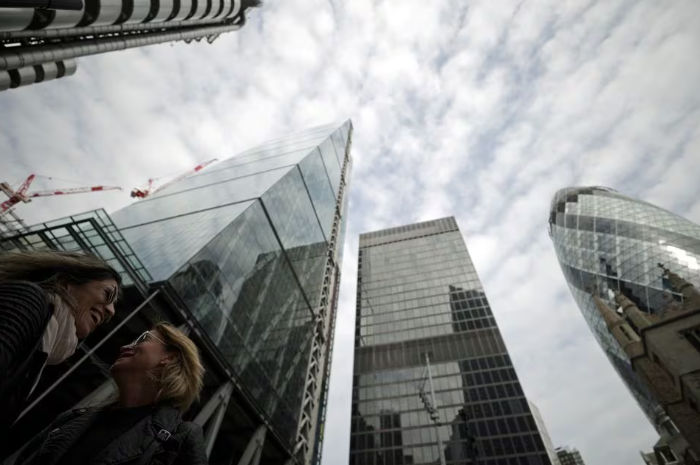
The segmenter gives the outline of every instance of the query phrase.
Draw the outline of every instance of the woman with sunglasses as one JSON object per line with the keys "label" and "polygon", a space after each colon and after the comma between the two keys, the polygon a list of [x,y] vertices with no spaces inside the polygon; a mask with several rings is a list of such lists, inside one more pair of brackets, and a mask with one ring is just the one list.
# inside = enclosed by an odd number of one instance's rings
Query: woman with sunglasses
{"label": "woman with sunglasses", "polygon": [[[74,353],[79,342],[112,317],[116,311],[114,307],[121,283],[121,277],[113,268],[97,257],[83,254],[51,251],[0,254],[0,438],[5,437],[7,431],[26,404],[27,399],[38,382],[41,373],[45,365],[55,365],[64,361]],[[0,440],[0,450],[5,441]]]}
{"label": "woman with sunglasses", "polygon": [[118,357],[110,369],[118,390],[116,402],[104,408],[72,410],[61,415],[26,447],[15,463],[25,465],[53,464],[58,465],[80,464],[99,465],[113,464],[146,465],[199,465],[207,463],[201,428],[193,423],[183,421],[181,415],[198,396],[202,387],[203,369],[196,346],[183,332],[166,323],[159,323],[152,329],[145,332],[132,343],[121,348]]}

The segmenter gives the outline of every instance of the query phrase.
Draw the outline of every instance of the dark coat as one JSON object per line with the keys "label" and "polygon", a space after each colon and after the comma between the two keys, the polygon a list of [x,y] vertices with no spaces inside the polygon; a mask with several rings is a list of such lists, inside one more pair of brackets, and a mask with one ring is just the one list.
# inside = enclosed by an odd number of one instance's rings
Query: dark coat
{"label": "dark coat", "polygon": [[[183,421],[179,411],[171,406],[160,406],[124,433],[116,438],[87,465],[207,465],[207,460],[201,428],[194,423]],[[28,444],[15,463],[19,465],[55,465],[73,445],[78,444],[83,434],[93,423],[96,419],[99,409],[76,409],[64,413]]]}
{"label": "dark coat", "polygon": [[[21,411],[26,407],[26,401],[47,359],[47,354],[41,350],[41,340],[53,310],[44,291],[34,283],[23,281],[0,282],[0,413],[0,438],[5,437],[7,431]],[[0,450],[3,445],[0,439]]]}

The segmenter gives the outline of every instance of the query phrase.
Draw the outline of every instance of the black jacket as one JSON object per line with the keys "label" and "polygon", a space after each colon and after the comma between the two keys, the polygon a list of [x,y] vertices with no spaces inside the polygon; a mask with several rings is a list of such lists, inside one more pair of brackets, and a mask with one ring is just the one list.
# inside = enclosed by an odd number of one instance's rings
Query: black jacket
{"label": "black jacket", "polygon": [[[123,434],[117,437],[87,465],[207,465],[207,460],[201,428],[193,423],[183,421],[178,410],[169,406],[159,406]],[[55,465],[73,445],[79,446],[82,435],[96,420],[99,409],[78,409],[65,412],[27,445],[16,461],[16,465]]]}
{"label": "black jacket", "polygon": [[0,413],[0,451],[6,432],[26,405],[26,400],[40,373],[47,359],[47,354],[41,351],[41,340],[53,310],[44,291],[38,285],[24,281],[11,281],[0,284]]}

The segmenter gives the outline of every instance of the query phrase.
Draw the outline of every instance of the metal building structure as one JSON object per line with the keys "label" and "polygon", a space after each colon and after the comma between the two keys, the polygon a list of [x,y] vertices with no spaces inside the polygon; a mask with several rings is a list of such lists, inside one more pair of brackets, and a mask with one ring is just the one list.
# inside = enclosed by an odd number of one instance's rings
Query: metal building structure
{"label": "metal building structure", "polygon": [[115,391],[107,371],[119,348],[156,321],[166,320],[186,329],[200,348],[206,368],[205,387],[200,400],[185,416],[203,425],[210,464],[319,464],[325,411],[347,200],[346,185],[350,168],[351,122],[347,122],[312,129],[261,145],[174,184],[111,215],[99,210],[30,227],[28,231],[0,240],[0,251],[38,249],[85,250],[103,257],[123,275],[125,287],[113,324],[92,334],[68,362],[46,373],[31,404],[12,432],[11,444],[23,444],[60,412],[73,407],[100,404]]}
{"label": "metal building structure", "polygon": [[659,263],[696,286],[700,285],[700,226],[660,207],[624,195],[610,188],[598,186],[565,187],[556,192],[551,203],[548,223],[549,233],[562,271],[574,299],[594,336],[612,364],[652,424],[659,432],[663,431],[664,415],[659,413],[657,403],[630,364],[629,358],[608,330],[596,306],[592,294],[596,293],[612,307],[618,308],[613,299],[614,292],[622,293],[632,300],[641,310],[652,315],[662,315],[680,305],[684,297],[673,289],[659,270]]}
{"label": "metal building structure", "polygon": [[204,38],[210,43],[223,33],[237,30],[245,23],[245,9],[259,4],[259,0],[56,0],[49,2],[22,0],[0,0],[0,91],[68,76],[75,73],[77,66],[75,59],[84,56],[173,41],[199,41]]}
{"label": "metal building structure", "polygon": [[521,464],[551,465],[546,449],[482,286],[454,216],[361,234],[359,244],[357,300],[351,420],[350,465],[416,465],[420,464],[499,465]]}

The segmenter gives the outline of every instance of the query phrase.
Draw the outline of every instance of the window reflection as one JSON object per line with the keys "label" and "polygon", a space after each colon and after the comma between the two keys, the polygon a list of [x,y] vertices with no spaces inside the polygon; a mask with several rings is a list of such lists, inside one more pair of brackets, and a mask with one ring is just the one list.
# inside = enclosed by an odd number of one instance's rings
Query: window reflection
{"label": "window reflection", "polygon": [[[608,333],[590,296],[592,289],[604,296],[612,289],[622,291],[642,310],[651,313],[665,312],[683,297],[667,288],[656,264],[661,263],[692,282],[700,283],[700,271],[688,265],[700,257],[700,226],[655,206],[629,198],[608,189],[593,187],[563,189],[555,194],[550,213],[550,233],[561,267],[572,293],[594,334],[618,372],[628,385],[644,410],[653,420],[655,404],[631,368],[623,351]],[[668,247],[682,250],[681,258],[670,251]],[[559,215],[565,215],[566,222],[558,222]]]}
{"label": "window reflection", "polygon": [[[386,237],[384,245],[360,247],[357,334],[354,371],[351,434],[351,463],[384,463],[439,464],[438,434],[447,463],[487,463],[520,458],[538,463],[546,453],[533,438],[540,435],[529,427],[534,421],[516,375],[499,334],[488,301],[454,222],[451,231],[449,220],[440,234],[421,235],[415,224],[395,228],[397,240],[392,243],[390,233],[377,232],[375,237]],[[418,393],[427,389],[425,353],[430,354],[435,401],[442,426],[436,427]],[[525,449],[523,436],[532,442],[533,448]]]}

